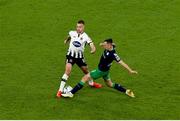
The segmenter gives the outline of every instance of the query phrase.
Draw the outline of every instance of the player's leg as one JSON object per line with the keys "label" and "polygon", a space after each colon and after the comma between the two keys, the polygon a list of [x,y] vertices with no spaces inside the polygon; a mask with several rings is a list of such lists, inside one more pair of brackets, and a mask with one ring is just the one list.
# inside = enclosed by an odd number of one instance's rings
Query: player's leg
{"label": "player's leg", "polygon": [[[102,87],[102,85],[98,83],[93,81],[94,80],[89,80],[88,83],[91,87],[100,88]],[[82,66],[80,67],[84,74],[88,74],[89,73],[87,64],[86,66],[83,64],[85,66]],[[82,65],[82,64],[81,63],[81,65]]]}
{"label": "player's leg", "polygon": [[64,85],[65,87],[66,82],[68,79],[70,75],[72,68],[72,64],[70,63],[66,63],[65,69],[65,73],[63,75],[61,79],[61,83],[60,86],[59,91],[63,91]]}
{"label": "player's leg", "polygon": [[113,88],[117,90],[126,94],[131,97],[135,97],[133,92],[131,90],[127,89],[126,89],[122,86],[120,84],[114,83],[111,81],[109,74],[104,76],[103,77],[105,82],[108,87]]}
{"label": "player's leg", "polygon": [[59,89],[56,96],[59,97],[61,97],[61,95],[63,91],[64,85],[65,87],[66,82],[68,79],[70,75],[72,68],[72,67],[74,63],[74,62],[73,58],[67,57],[65,69],[65,71],[61,79],[61,80],[60,84]]}
{"label": "player's leg", "polygon": [[121,92],[125,93],[126,91],[126,89],[119,84],[115,83],[114,83],[110,80],[105,80],[105,83],[108,87],[113,88]]}
{"label": "player's leg", "polygon": [[[80,68],[83,72],[84,74],[88,74],[89,72],[88,67],[84,59],[85,58],[80,58],[76,60],[76,63]],[[89,80],[88,83],[90,86],[97,88],[101,88],[103,86],[101,84],[97,83],[92,80]]]}
{"label": "player's leg", "polygon": [[94,70],[84,76],[81,80],[71,91],[72,92],[65,93],[67,94],[62,94],[62,96],[67,97],[73,97],[73,96],[78,90],[83,89],[81,88],[85,85],[83,84],[86,83],[88,81],[93,79],[94,80],[103,76],[102,73],[103,72],[101,72],[97,69],[95,70]]}
{"label": "player's leg", "polygon": [[69,92],[65,94],[62,94],[63,97],[73,97],[74,94],[81,89],[82,89],[85,83],[92,79],[90,76],[89,72],[88,74],[84,75],[84,76],[78,84]]}

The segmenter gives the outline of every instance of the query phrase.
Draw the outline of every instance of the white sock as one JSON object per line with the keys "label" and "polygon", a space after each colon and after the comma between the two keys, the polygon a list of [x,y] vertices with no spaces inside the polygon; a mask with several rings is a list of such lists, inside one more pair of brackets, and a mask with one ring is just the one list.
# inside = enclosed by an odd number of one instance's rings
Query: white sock
{"label": "white sock", "polygon": [[68,77],[70,77],[66,74],[65,73],[62,77],[63,80],[68,80]]}
{"label": "white sock", "polygon": [[65,74],[62,76],[62,80],[60,85],[59,90],[60,91],[62,92],[64,87],[66,83],[67,82],[64,82],[68,80],[68,76],[69,75]]}
{"label": "white sock", "polygon": [[91,80],[87,82],[90,84],[88,85],[93,86],[94,83],[93,80]]}
{"label": "white sock", "polygon": [[66,83],[65,81],[61,81],[60,88],[59,86],[59,91],[63,92],[63,89]]}

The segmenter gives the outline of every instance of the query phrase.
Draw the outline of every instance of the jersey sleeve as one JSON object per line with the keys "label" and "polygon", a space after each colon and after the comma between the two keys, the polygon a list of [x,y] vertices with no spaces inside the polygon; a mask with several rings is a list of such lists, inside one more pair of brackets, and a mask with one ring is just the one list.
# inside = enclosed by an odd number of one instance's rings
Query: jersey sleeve
{"label": "jersey sleeve", "polygon": [[72,37],[73,33],[73,31],[69,31],[69,36]]}
{"label": "jersey sleeve", "polygon": [[117,53],[112,54],[114,55],[114,60],[117,62],[119,62],[121,59]]}
{"label": "jersey sleeve", "polygon": [[92,42],[91,38],[87,35],[86,37],[86,41],[88,44],[92,43]]}

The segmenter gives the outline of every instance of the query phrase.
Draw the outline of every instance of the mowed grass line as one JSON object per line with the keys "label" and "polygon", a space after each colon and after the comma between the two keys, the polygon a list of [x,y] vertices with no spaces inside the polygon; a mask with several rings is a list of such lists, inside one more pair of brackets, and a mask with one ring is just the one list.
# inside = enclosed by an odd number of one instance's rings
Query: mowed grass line
{"label": "mowed grass line", "polygon": [[[180,37],[178,32],[180,25],[179,20],[180,4],[179,0],[122,0],[108,0],[104,1],[96,0],[89,0],[85,1],[81,0],[76,1],[70,0],[33,0],[0,0],[0,98],[0,119],[180,119],[180,107],[179,102],[180,98],[179,94],[180,90],[179,85],[180,85],[179,76],[180,59],[179,50],[180,45],[179,41]],[[59,85],[59,77],[61,77],[64,71],[65,55],[68,47],[63,45],[63,40],[67,35],[69,30],[74,29],[77,19],[84,19],[86,23],[86,31],[94,41],[97,47],[97,52],[92,56],[87,48],[85,54],[88,65],[90,70],[97,68],[98,61],[103,50],[98,47],[99,42],[108,37],[112,37],[117,45],[117,51],[123,60],[129,64],[133,68],[138,70],[139,74],[138,76],[129,75],[123,68],[115,63],[112,64],[111,75],[113,81],[121,84],[128,88],[132,88],[136,95],[136,99],[132,99],[116,91],[105,86],[102,79],[96,80],[104,85],[102,89],[92,89],[86,85],[82,90],[77,93],[73,99],[56,99],[55,95]],[[83,74],[76,65],[68,82],[72,86],[79,82]]]}

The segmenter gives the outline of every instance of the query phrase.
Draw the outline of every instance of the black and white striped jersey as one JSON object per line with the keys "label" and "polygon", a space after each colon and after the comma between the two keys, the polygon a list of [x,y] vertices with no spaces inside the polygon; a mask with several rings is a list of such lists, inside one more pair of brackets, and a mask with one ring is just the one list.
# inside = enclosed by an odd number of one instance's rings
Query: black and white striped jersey
{"label": "black and white striped jersey", "polygon": [[71,38],[68,51],[67,54],[69,56],[76,58],[83,58],[83,55],[86,43],[90,44],[92,41],[90,37],[84,32],[81,34],[79,34],[75,31],[70,31],[69,34],[70,38]]}

